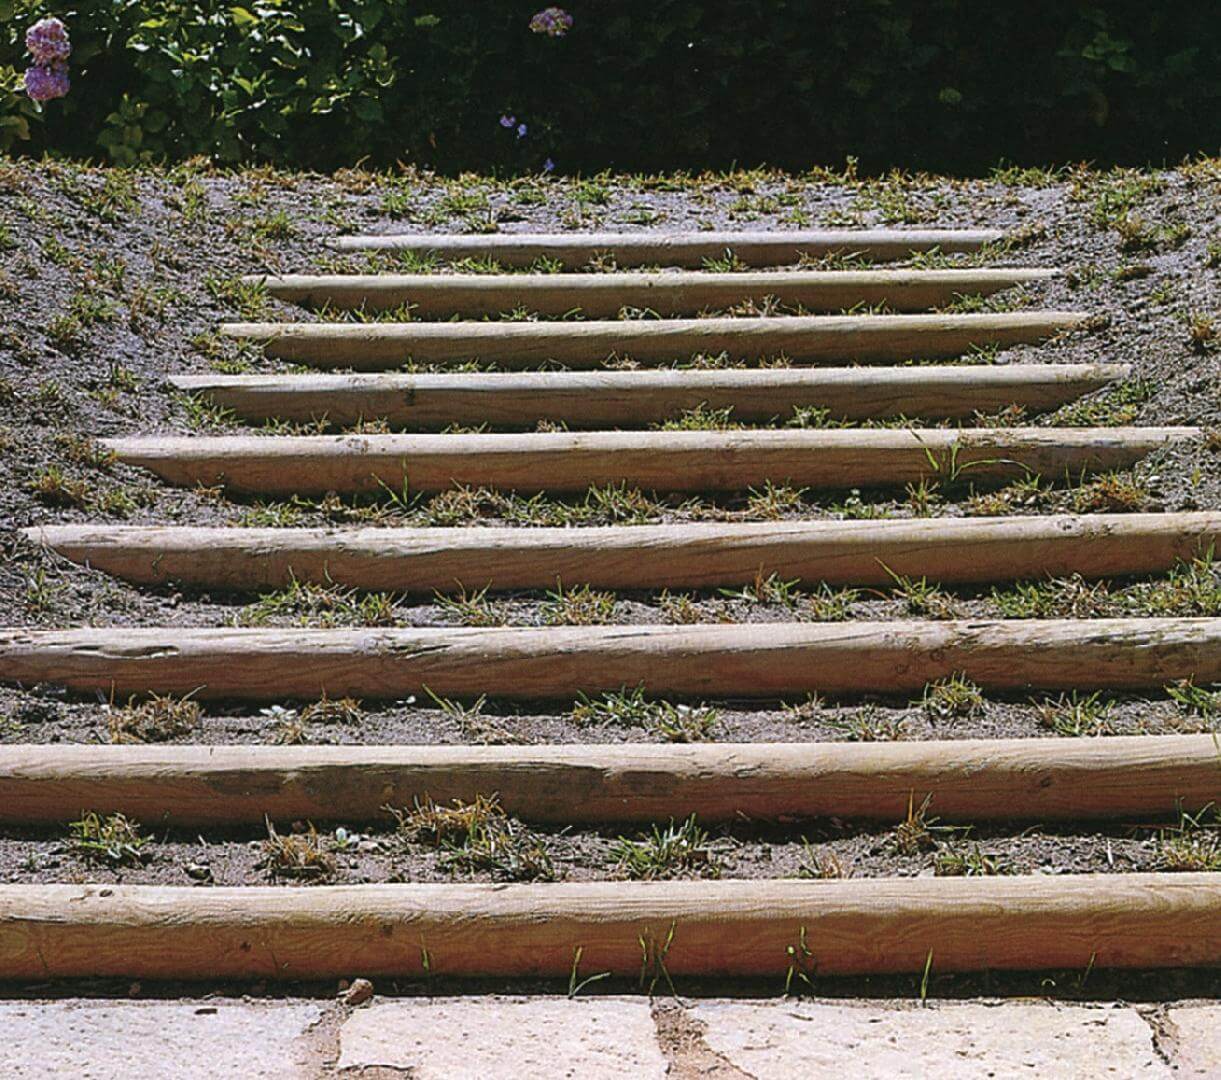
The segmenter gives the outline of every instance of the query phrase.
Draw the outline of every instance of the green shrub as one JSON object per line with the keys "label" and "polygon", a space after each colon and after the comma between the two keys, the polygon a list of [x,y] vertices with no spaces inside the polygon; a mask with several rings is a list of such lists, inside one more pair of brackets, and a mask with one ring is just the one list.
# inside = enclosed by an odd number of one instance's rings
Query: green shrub
{"label": "green shrub", "polygon": [[[859,157],[863,166],[972,170],[999,161],[1148,161],[1221,147],[1221,68],[1216,66],[1211,4],[1151,4],[1129,0],[989,4],[959,0],[648,0],[586,5],[572,0],[575,27],[562,39],[529,33],[529,18],[542,4],[479,0],[248,0],[240,5],[197,0],[103,0],[60,11],[73,35],[72,93],[39,113],[19,92],[24,28],[49,7],[33,0],[0,0],[0,147],[107,158],[121,164],[205,154],[222,161],[259,160],[309,167],[412,161],[447,170],[466,168],[538,169],[549,155],[564,169],[671,169],[766,163],[801,168]],[[498,121],[503,114],[529,125],[524,139]]]}

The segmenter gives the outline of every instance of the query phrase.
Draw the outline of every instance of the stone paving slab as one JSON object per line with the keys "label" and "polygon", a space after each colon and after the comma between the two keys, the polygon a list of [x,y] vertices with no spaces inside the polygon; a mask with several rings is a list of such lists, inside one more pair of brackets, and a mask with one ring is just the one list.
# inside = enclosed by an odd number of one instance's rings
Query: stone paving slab
{"label": "stone paving slab", "polygon": [[213,999],[168,1002],[76,999],[45,1002],[0,1001],[0,1079],[159,1080],[327,1080],[400,1076],[420,1080],[518,1080],[523,1077],[666,1080],[792,1080],[796,1076],[828,1076],[851,1070],[854,1079],[1020,1077],[1110,1080],[1117,1078],[1221,1078],[1221,1005],[1212,1002],[1133,1006],[1015,1001],[914,1003],[886,1001],[709,1000],[631,997],[534,997],[376,998],[353,1010],[337,1001]]}
{"label": "stone paving slab", "polygon": [[1173,1007],[1167,1012],[1168,1028],[1174,1041],[1174,1063],[1179,1077],[1221,1077],[1221,1006],[1215,1005]]}
{"label": "stone paving slab", "polygon": [[0,1076],[7,1080],[157,1080],[293,1080],[313,1074],[304,1031],[323,1015],[318,1004],[227,1001],[163,1002],[124,1002],[80,999],[50,1002],[0,1002]]}
{"label": "stone paving slab", "polygon": [[706,1002],[693,1004],[688,1015],[705,1026],[704,1043],[714,1053],[755,1080],[789,1080],[798,1075],[830,1075],[847,1067],[858,1077],[936,1077],[940,1079],[1023,1076],[1085,1080],[1100,1078],[1168,1078],[1175,1075],[1155,1049],[1152,1029],[1134,1008],[1119,1006],[1075,1006],[1038,1003],[944,1004],[926,1008],[888,1004]]}
{"label": "stone paving slab", "polygon": [[580,1078],[584,1080],[651,1080],[667,1076],[667,1062],[658,1045],[649,1001],[644,997],[571,1000],[564,998],[470,998],[403,1000],[370,1005],[353,1013],[340,1030],[341,1055],[337,1067],[339,1071],[377,1066],[408,1069],[413,1080],[485,1080],[513,1077]]}

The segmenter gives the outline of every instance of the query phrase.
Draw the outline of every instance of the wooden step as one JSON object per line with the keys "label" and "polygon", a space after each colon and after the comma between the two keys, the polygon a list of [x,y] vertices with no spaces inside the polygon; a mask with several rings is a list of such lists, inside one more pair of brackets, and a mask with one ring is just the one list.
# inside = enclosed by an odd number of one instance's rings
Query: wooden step
{"label": "wooden step", "polygon": [[1033,473],[1052,478],[1129,466],[1158,447],[1199,438],[1197,428],[1002,428],[994,429],[906,429],[683,431],[504,434],[439,434],[303,436],[167,436],[102,440],[102,445],[127,464],[140,466],[177,485],[224,485],[232,492],[270,495],[381,492],[434,492],[461,485],[527,492],[585,492],[589,487],[623,483],[646,490],[699,492],[744,490],[771,482],[821,489],[842,489],[897,485],[929,479],[981,482],[1009,480]]}
{"label": "wooden step", "polygon": [[486,423],[495,428],[533,428],[540,420],[561,421],[572,428],[639,427],[677,417],[685,410],[730,408],[735,421],[764,423],[789,419],[799,407],[826,408],[832,418],[856,420],[902,415],[909,418],[960,418],[1017,405],[1033,413],[1055,408],[1130,374],[1127,365],[1007,364],[1003,365],[831,368],[407,374],[176,376],[169,383],[184,392],[204,394],[244,419],[327,420],[340,426],[380,417],[395,427],[425,431]]}
{"label": "wooden step", "polygon": [[855,254],[876,260],[904,259],[912,253],[937,249],[945,253],[972,252],[1003,239],[1002,230],[845,230],[665,232],[562,234],[507,233],[462,235],[448,234],[396,234],[341,236],[330,242],[340,251],[387,250],[408,251],[449,261],[464,259],[492,259],[507,267],[527,267],[541,259],[555,260],[569,269],[579,269],[598,259],[612,256],[618,266],[676,266],[700,269],[707,260],[721,259],[731,252],[741,262],[755,266],[796,264],[804,255],[814,259],[829,255]]}
{"label": "wooden step", "polygon": [[615,318],[624,307],[652,311],[664,317],[724,309],[748,302],[761,305],[770,298],[788,307],[801,307],[810,312],[836,312],[862,305],[912,312],[945,305],[962,295],[988,295],[1004,289],[1046,281],[1058,275],[1053,269],[986,269],[847,271],[788,271],[741,273],[503,274],[493,275],[401,274],[252,276],[245,279],[250,284],[263,284],[275,298],[316,308],[380,311],[410,306],[413,317],[495,317],[522,308],[541,315],[558,316],[579,312],[587,318]]}
{"label": "wooden step", "polygon": [[360,823],[387,819],[386,806],[408,807],[429,798],[440,804],[496,794],[504,811],[527,821],[567,824],[680,820],[694,814],[704,823],[827,817],[897,822],[928,796],[937,818],[971,823],[996,820],[1075,821],[1194,813],[1219,797],[1217,745],[1210,734],[1069,739],[963,740],[883,743],[495,746],[114,746],[80,745],[0,746],[0,823],[60,825],[87,809],[101,813],[121,812],[140,821],[179,826],[260,825],[264,820]]}
{"label": "wooden step", "polygon": [[801,694],[916,693],[932,681],[961,673],[987,691],[1071,690],[1147,690],[1190,678],[1201,684],[1221,682],[1221,618],[1135,618],[1131,619],[918,621],[466,629],[434,628],[345,630],[145,628],[125,627],[50,630],[0,629],[0,680],[26,685],[49,684],[117,697],[143,692],[193,694],[200,698],[263,701],[330,698],[399,699],[431,692],[448,697],[554,700],[639,686],[657,696],[772,699]]}
{"label": "wooden step", "polygon": [[1083,575],[1090,578],[1162,572],[1221,543],[1221,512],[942,519],[680,524],[567,528],[254,528],[82,525],[44,526],[25,530],[26,537],[78,562],[144,586],[171,583],[207,590],[239,591],[281,588],[297,581],[428,595],[462,589],[552,589],[558,581],[607,589],[707,588],[742,585],[772,574],[804,584],[888,585],[892,574],[958,584]]}
{"label": "wooden step", "polygon": [[1049,875],[839,880],[596,882],[545,884],[433,884],[207,888],[97,884],[0,885],[5,977],[14,981],[83,978],[305,980],[344,977],[566,977],[604,971],[634,979],[693,976],[767,976],[779,982],[793,966],[822,975],[1049,969],[1153,968],[1221,965],[1221,873]]}
{"label": "wooden step", "polygon": [[509,368],[528,368],[555,361],[573,368],[597,368],[616,356],[651,365],[689,360],[692,356],[728,354],[732,360],[753,361],[781,357],[800,362],[875,363],[961,356],[976,347],[1038,343],[1057,333],[1085,325],[1093,316],[1074,311],[1020,311],[982,314],[795,316],[658,320],[359,323],[310,322],[223,323],[219,332],[232,339],[263,344],[267,355],[317,367],[345,366],[360,370],[382,370],[408,363],[446,363],[476,360]]}

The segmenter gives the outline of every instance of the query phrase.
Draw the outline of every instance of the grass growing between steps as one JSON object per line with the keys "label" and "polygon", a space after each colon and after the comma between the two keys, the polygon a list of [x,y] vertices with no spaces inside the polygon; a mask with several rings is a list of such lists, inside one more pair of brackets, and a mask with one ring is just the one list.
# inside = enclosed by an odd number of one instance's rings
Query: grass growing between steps
{"label": "grass growing between steps", "polygon": [[[1137,512],[1170,509],[1159,495],[1160,462],[1192,454],[1194,446],[1160,451],[1128,470],[1051,479],[1031,472],[1007,483],[976,484],[965,469],[955,478],[952,462],[945,464],[945,476],[908,484],[898,490],[852,488],[845,492],[821,492],[770,481],[736,494],[712,495],[658,494],[620,483],[590,487],[583,496],[531,495],[460,485],[432,495],[384,486],[376,495],[342,496],[332,492],[318,499],[297,495],[284,499],[225,500],[221,489],[196,489],[195,495],[216,502],[225,514],[224,524],[248,527],[344,525],[428,526],[507,525],[533,527],[631,525],[709,521],[912,518],[967,516],[990,517],[1037,514]],[[1198,447],[1208,464],[1195,466],[1186,479],[1190,489],[1199,491],[1221,459],[1207,446]]]}
{"label": "grass growing between steps", "polygon": [[439,805],[426,798],[408,807],[388,806],[378,823],[317,826],[309,821],[277,822],[207,834],[170,828],[153,829],[122,815],[88,811],[59,829],[0,829],[0,865],[9,881],[35,881],[46,867],[89,873],[96,882],[229,885],[282,883],[303,885],[405,881],[514,882],[611,880],[644,881],[749,877],[776,879],[934,875],[958,877],[1043,873],[1074,874],[1131,870],[1183,872],[1221,869],[1221,815],[1213,805],[1139,825],[1046,826],[949,823],[938,817],[933,800],[915,801],[892,821],[865,822],[848,820],[704,825],[694,816],[640,826],[562,827],[526,823],[505,812],[494,793]]}
{"label": "grass growing between steps", "polygon": [[431,602],[388,592],[365,592],[331,583],[303,583],[295,578],[284,588],[265,592],[230,616],[231,623],[242,626],[306,626],[315,628],[444,625],[478,628],[517,625],[558,627],[633,624],[743,623],[755,620],[823,622],[867,620],[992,618],[1025,619],[1152,617],[1221,617],[1221,564],[1211,549],[1196,559],[1179,562],[1166,573],[1133,580],[1087,580],[1079,575],[1018,582],[1002,586],[944,587],[923,577],[893,576],[889,587],[835,588],[823,583],[810,585],[761,572],[744,587],[694,591],[655,590],[620,593],[557,581],[554,589],[490,594],[488,588],[473,590],[457,585],[448,593],[437,593]]}

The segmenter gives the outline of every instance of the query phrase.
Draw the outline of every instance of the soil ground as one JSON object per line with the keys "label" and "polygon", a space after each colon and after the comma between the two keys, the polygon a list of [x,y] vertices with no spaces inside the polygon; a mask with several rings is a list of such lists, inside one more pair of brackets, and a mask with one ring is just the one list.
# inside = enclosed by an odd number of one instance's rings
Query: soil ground
{"label": "soil ground", "polygon": [[[136,588],[65,561],[18,538],[12,529],[49,522],[234,524],[592,524],[651,521],[1221,509],[1221,226],[1221,159],[1199,159],[1171,171],[1003,170],[977,181],[904,176],[867,180],[848,174],[493,179],[349,171],[328,177],[259,170],[220,173],[201,163],[137,172],[0,160],[0,517],[0,624],[37,626],[406,625],[519,624],[980,616],[1221,615],[1221,566],[1208,558],[1152,580],[1095,584],[1069,580],[953,592],[899,582],[895,589],[829,593],[765,583],[742,594],[530,594],[421,603],[388,596],[369,604],[339,590],[291,590],[258,598]],[[313,318],[237,281],[245,272],[419,268],[392,256],[337,256],[322,241],[343,231],[516,231],[913,226],[1005,228],[1014,239],[977,262],[1065,269],[1064,277],[994,298],[984,306],[1078,308],[1099,316],[1092,328],[1037,346],[982,353],[965,362],[1128,362],[1131,380],[1046,417],[993,416],[984,423],[1202,425],[1207,438],[1154,455],[1129,472],[1080,483],[815,495],[781,489],[722,500],[681,500],[627,492],[531,502],[472,492],[403,501],[235,501],[214,490],[177,491],[98,453],[98,436],[240,430],[232,419],[171,392],[169,374],[292,370],[218,338],[215,324],[230,317]],[[682,712],[626,694],[603,707],[406,701],[319,712],[290,701],[264,710],[209,705],[180,725],[145,726],[138,737],[205,743],[559,742],[698,738],[746,741],[1014,736],[1063,738],[1217,730],[1221,697],[1206,687],[1191,704],[1173,696],[992,698],[968,687],[930,692],[929,699],[695,703]],[[1145,870],[1221,858],[1213,821],[943,831],[932,806],[913,831],[836,822],[675,832],[686,856],[656,872],[749,877]],[[407,839],[386,826],[312,838],[305,823],[278,824],[322,859],[296,881],[479,880],[546,876],[576,879],[637,874],[616,830],[551,832],[508,824],[509,848],[487,857]],[[259,832],[184,837],[145,822],[147,841],[122,865],[94,858],[64,830],[0,833],[0,882],[105,880],[235,884],[282,880]],[[0,687],[0,743],[105,742],[122,735],[127,703],[71,698],[51,687]],[[912,265],[958,265],[975,257],[923,257]],[[656,850],[645,838],[646,871]]]}

